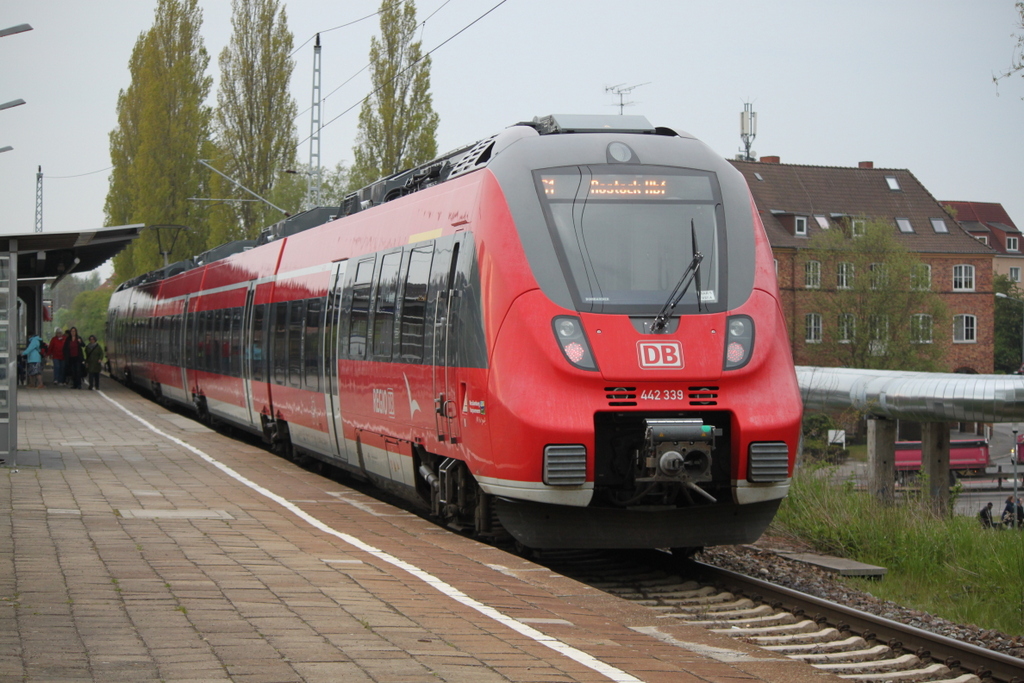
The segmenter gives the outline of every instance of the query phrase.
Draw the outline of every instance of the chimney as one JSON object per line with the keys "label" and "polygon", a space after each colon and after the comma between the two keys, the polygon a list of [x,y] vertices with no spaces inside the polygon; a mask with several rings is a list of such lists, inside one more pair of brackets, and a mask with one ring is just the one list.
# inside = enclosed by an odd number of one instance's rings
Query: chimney
{"label": "chimney", "polygon": [[780,156],[760,156],[760,162],[763,163],[780,164],[781,160]]}
{"label": "chimney", "polygon": [[858,163],[858,168],[863,169],[873,169],[873,162],[871,161],[862,161]]}

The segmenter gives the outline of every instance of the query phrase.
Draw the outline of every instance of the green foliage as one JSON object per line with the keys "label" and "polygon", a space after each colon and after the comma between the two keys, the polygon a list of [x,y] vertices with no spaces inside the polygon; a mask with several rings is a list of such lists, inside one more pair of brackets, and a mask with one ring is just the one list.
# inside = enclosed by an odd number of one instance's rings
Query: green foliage
{"label": "green foliage", "polygon": [[[822,314],[822,343],[806,346],[812,365],[919,371],[943,371],[942,363],[945,346],[933,331],[946,329],[948,323],[945,308],[938,294],[931,289],[930,272],[914,253],[907,251],[897,240],[894,227],[889,221],[865,221],[862,234],[853,237],[847,229],[824,230],[811,240],[809,249],[801,251],[799,270],[809,261],[820,262],[820,287],[810,290],[808,310]],[[846,275],[841,287],[840,270]]]}
{"label": "green foliage", "polygon": [[[158,0],[153,27],[139,36],[129,62],[130,86],[120,92],[117,103],[118,125],[110,134],[110,150],[113,167],[105,207],[107,224],[183,224],[194,228],[177,241],[171,260],[178,260],[203,250],[206,240],[201,208],[188,197],[202,196],[203,174],[196,160],[209,135],[210,110],[204,105],[212,80],[205,74],[209,59],[199,32],[203,15],[196,0]],[[117,280],[121,281],[163,265],[154,231],[146,231],[114,260]]]}
{"label": "green foliage", "polygon": [[69,309],[75,299],[81,292],[96,289],[101,285],[99,271],[93,271],[85,275],[72,275],[63,279],[55,288],[44,284],[43,298],[52,300],[52,310],[56,313],[63,309]]}
{"label": "green foliage", "polygon": [[439,118],[433,109],[430,91],[430,57],[421,55],[421,43],[413,40],[417,27],[414,0],[383,0],[379,11],[381,35],[371,39],[370,59],[373,91],[363,104],[359,117],[357,145],[353,149],[354,160],[349,177],[349,189],[358,189],[378,179],[431,160],[437,155],[436,134]]}
{"label": "green foliage", "polygon": [[[258,195],[276,204],[269,196],[280,180],[287,182],[292,178],[282,175],[285,170],[294,168],[296,147],[295,122],[297,107],[288,87],[295,62],[290,57],[294,39],[288,28],[286,12],[279,0],[232,0],[232,38],[219,57],[221,72],[215,117],[217,152],[214,167]],[[260,201],[238,201],[220,205],[211,218],[213,225],[208,247],[236,239],[255,238],[263,227],[285,218],[281,212]],[[251,200],[255,198],[219,176],[211,180],[213,197]],[[293,213],[298,207],[282,207]]]}
{"label": "green foliage", "polygon": [[828,444],[829,430],[837,429],[837,423],[828,415],[821,413],[805,413],[802,424],[803,436],[803,457],[810,462],[825,461],[839,463],[846,454],[844,449],[836,444]]}
{"label": "green foliage", "polygon": [[76,297],[70,308],[60,310],[55,317],[57,326],[66,331],[71,326],[77,327],[80,336],[87,340],[89,335],[95,335],[101,344],[105,344],[105,338],[107,315],[107,310],[113,290],[108,288],[80,292]]}
{"label": "green foliage", "polygon": [[836,481],[834,467],[800,468],[773,524],[773,532],[806,540],[819,551],[886,567],[889,573],[880,581],[852,583],[876,596],[957,621],[997,629],[1013,635],[1024,635],[1024,589],[1019,578],[1024,574],[1024,538],[1021,531],[983,529],[975,517],[938,518],[924,513],[921,500],[909,499],[897,505],[882,505],[867,493],[856,490],[851,481]]}
{"label": "green foliage", "polygon": [[1024,304],[1017,302],[1024,301],[1024,291],[1015,283],[1010,281],[1006,275],[999,274],[994,277],[993,290],[1017,301],[1009,301],[1000,297],[995,298],[994,321],[994,369],[998,372],[1012,373],[1022,367],[1022,345],[1024,338]]}

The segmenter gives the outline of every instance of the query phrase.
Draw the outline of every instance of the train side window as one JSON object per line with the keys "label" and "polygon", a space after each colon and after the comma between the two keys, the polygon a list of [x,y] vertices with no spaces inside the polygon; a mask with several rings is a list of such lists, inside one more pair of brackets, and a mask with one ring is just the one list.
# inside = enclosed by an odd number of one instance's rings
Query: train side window
{"label": "train side window", "polygon": [[423,361],[424,349],[424,335],[429,275],[433,254],[433,245],[411,250],[402,301],[401,318],[401,338],[400,357],[404,362],[418,363]]}
{"label": "train side window", "polygon": [[265,381],[264,365],[266,356],[265,351],[265,341],[264,328],[266,313],[266,305],[261,304],[253,306],[252,337],[251,351],[252,353],[252,361],[251,380],[261,382]]}
{"label": "train side window", "polygon": [[304,364],[305,374],[304,383],[307,390],[320,391],[320,367],[322,355],[320,343],[320,332],[322,325],[323,299],[309,299],[307,303],[304,339]]}
{"label": "train side window", "polygon": [[241,343],[243,312],[241,307],[232,308],[231,314],[230,365],[230,374],[234,377],[241,377]]}
{"label": "train side window", "polygon": [[372,277],[375,261],[375,256],[359,262],[353,283],[352,304],[350,319],[348,356],[352,359],[365,359],[366,341],[368,330]]}
{"label": "train side window", "polygon": [[305,300],[296,300],[288,303],[289,312],[288,335],[288,382],[290,386],[300,387],[303,371],[303,350],[302,345],[305,320]]}
{"label": "train side window", "polygon": [[287,363],[287,302],[279,302],[273,305],[274,314],[273,321],[271,347],[272,345],[271,358],[273,378],[273,384],[286,385]]}
{"label": "train side window", "polygon": [[195,313],[196,319],[195,332],[196,364],[195,366],[197,370],[206,370],[206,353],[205,346],[206,324],[207,320],[205,311]]}
{"label": "train side window", "polygon": [[230,346],[231,324],[231,309],[221,309],[218,314],[219,320],[219,336],[217,340],[217,344],[220,356],[219,367],[219,372],[224,375],[230,375]]}
{"label": "train side window", "polygon": [[382,360],[391,360],[394,332],[394,323],[398,284],[402,252],[393,252],[383,256],[378,282],[374,319],[373,348],[373,357]]}

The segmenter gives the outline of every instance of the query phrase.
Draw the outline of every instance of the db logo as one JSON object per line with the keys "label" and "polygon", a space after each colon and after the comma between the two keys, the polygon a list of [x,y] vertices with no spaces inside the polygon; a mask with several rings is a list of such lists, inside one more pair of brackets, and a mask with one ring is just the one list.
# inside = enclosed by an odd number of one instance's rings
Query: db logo
{"label": "db logo", "polygon": [[683,356],[681,344],[677,341],[661,341],[657,342],[645,341],[637,342],[639,365],[643,368],[683,368]]}

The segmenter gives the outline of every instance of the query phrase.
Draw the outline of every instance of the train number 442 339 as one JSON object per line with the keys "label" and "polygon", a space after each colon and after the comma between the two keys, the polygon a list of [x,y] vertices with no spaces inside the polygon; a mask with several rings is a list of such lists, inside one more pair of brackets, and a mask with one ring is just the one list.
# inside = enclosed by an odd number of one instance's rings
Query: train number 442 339
{"label": "train number 442 339", "polygon": [[685,395],[683,390],[675,389],[657,389],[655,390],[643,390],[640,395],[641,400],[652,400],[656,401],[675,400],[685,400]]}

